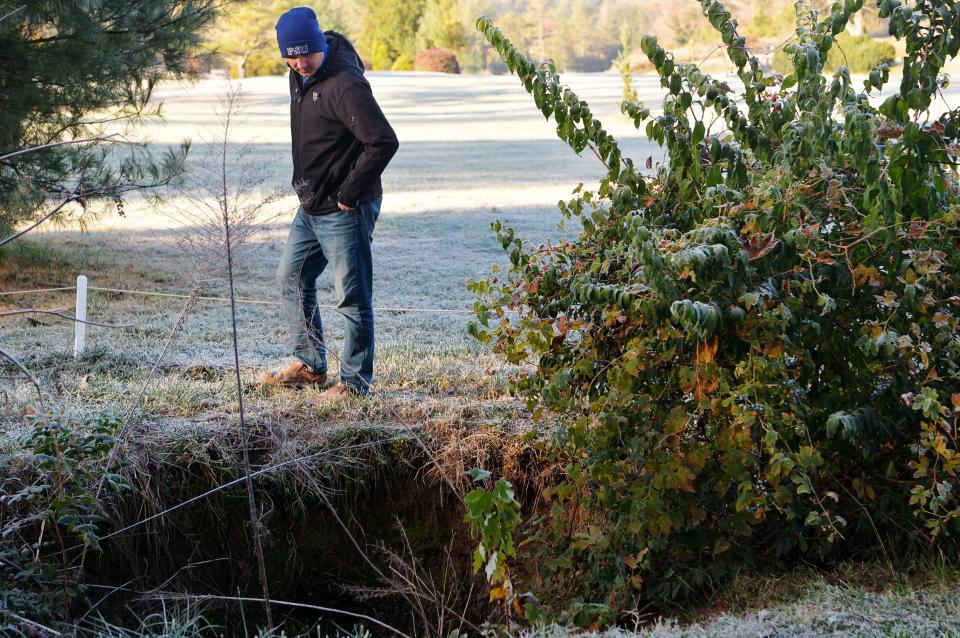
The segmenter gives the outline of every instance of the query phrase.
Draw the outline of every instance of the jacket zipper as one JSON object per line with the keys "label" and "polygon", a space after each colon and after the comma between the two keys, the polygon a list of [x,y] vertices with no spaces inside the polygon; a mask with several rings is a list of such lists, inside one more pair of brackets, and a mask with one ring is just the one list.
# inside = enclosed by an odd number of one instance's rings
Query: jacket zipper
{"label": "jacket zipper", "polygon": [[296,156],[295,171],[298,175],[300,182],[306,178],[302,173],[301,163],[302,153],[302,119],[301,112],[302,90],[299,78],[295,78],[297,85],[295,89],[297,97],[297,118],[296,139],[294,143],[296,144]]}

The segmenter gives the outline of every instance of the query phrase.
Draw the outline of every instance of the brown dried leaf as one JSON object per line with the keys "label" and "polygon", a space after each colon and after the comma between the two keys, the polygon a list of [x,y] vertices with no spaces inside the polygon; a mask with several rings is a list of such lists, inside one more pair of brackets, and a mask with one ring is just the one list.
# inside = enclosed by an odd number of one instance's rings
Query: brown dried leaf
{"label": "brown dried leaf", "polygon": [[770,253],[779,243],[773,233],[761,234],[763,233],[754,233],[747,242],[743,243],[743,248],[747,253],[750,260],[760,259]]}

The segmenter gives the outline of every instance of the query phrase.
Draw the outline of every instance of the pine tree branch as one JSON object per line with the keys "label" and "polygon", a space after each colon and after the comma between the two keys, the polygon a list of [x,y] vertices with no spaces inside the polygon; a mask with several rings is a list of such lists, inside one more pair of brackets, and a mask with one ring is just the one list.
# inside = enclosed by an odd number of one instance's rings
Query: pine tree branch
{"label": "pine tree branch", "polygon": [[11,152],[0,156],[0,162],[14,157],[56,147],[68,145],[74,145],[95,142],[106,142],[122,144],[135,144],[117,132],[113,134],[53,142],[43,144]]}
{"label": "pine tree branch", "polygon": [[0,22],[5,20],[16,14],[26,8],[26,5],[22,5],[14,9],[1,17],[0,18]]}
{"label": "pine tree branch", "polygon": [[0,241],[0,247],[1,247],[13,241],[34,229],[55,215],[70,202],[79,200],[80,199],[77,195],[72,195],[59,204],[58,206],[38,220],[26,228]]}

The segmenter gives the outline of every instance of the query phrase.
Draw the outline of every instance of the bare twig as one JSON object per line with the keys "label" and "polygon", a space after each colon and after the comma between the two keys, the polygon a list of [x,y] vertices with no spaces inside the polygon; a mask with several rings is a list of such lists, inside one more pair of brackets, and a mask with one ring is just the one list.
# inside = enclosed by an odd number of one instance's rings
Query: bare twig
{"label": "bare twig", "polygon": [[[384,582],[390,582],[390,579],[372,561],[358,542],[355,537],[341,518],[326,494],[320,493],[320,497],[351,542],[364,560]],[[399,592],[413,609],[418,606],[416,600],[410,598],[406,591],[397,588],[398,594]],[[422,618],[435,635],[440,635],[438,629],[431,626],[425,614],[421,614]]]}
{"label": "bare twig", "polygon": [[5,610],[4,613],[17,620],[31,626],[46,632],[55,636],[62,636],[63,634],[51,628],[39,623],[23,617],[9,610]]}
{"label": "bare twig", "polygon": [[242,436],[242,454],[251,530],[253,535],[268,629],[272,631],[274,626],[271,608],[268,582],[264,552],[262,542],[262,525],[258,514],[253,483],[249,451],[249,440],[250,434],[245,418],[242,386],[240,373],[239,344],[236,311],[236,299],[234,281],[234,249],[231,220],[234,209],[229,197],[228,175],[229,137],[231,121],[238,108],[238,90],[232,88],[227,95],[223,116],[223,137],[221,147],[221,189],[219,195],[220,210],[224,233],[231,318],[235,380],[240,424]]}
{"label": "bare twig", "polygon": [[1,22],[11,17],[26,8],[26,5],[22,5],[14,9],[1,17],[0,18],[0,22]]}
{"label": "bare twig", "polygon": [[426,625],[431,625],[427,619],[428,612],[419,601],[424,601],[433,606],[437,616],[434,634],[438,636],[450,635],[451,626],[447,619],[447,613],[458,621],[457,630],[461,631],[465,624],[473,631],[482,634],[482,630],[465,617],[473,591],[475,580],[468,576],[470,584],[464,603],[464,610],[460,613],[451,607],[455,602],[451,597],[462,591],[462,584],[451,591],[451,585],[447,580],[450,575],[459,573],[451,558],[449,543],[445,549],[445,559],[441,583],[437,585],[432,571],[424,570],[415,555],[408,536],[399,519],[396,520],[403,538],[407,559],[383,546],[382,550],[390,560],[390,570],[401,582],[389,582],[396,589],[415,597],[418,601],[418,610]]}
{"label": "bare twig", "polygon": [[44,400],[40,382],[17,358],[2,348],[0,348],[0,357],[7,360],[13,364],[20,372],[29,379],[36,389],[41,406],[44,406]]}

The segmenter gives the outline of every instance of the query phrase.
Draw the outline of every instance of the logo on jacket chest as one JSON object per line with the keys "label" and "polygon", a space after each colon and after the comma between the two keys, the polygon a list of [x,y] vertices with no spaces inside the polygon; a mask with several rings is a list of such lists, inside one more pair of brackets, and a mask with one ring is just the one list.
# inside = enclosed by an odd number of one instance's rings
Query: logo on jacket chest
{"label": "logo on jacket chest", "polygon": [[312,96],[312,98],[314,102],[318,101],[319,97],[319,92],[317,91],[313,91]]}

